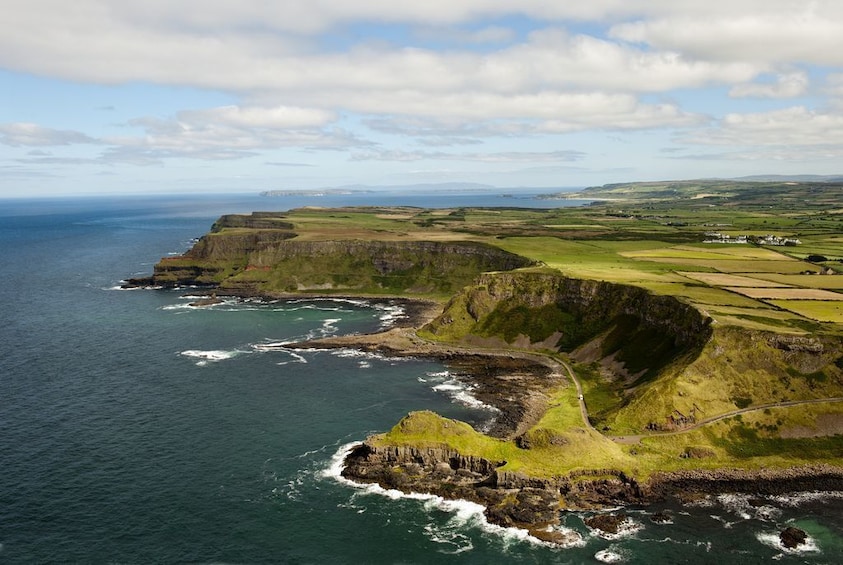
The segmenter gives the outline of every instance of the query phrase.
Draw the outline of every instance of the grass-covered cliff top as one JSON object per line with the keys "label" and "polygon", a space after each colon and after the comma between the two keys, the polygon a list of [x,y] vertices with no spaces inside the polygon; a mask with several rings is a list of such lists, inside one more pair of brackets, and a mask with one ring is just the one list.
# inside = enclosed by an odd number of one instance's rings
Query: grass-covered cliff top
{"label": "grass-covered cliff top", "polygon": [[[215,226],[204,245],[217,251],[201,258],[218,270],[206,275],[206,282],[229,284],[249,283],[258,291],[283,292],[310,291],[370,294],[406,293],[445,300],[481,268],[496,270],[494,263],[459,266],[453,284],[418,284],[417,278],[432,277],[436,266],[415,273],[398,260],[365,277],[347,278],[356,265],[347,252],[344,265],[330,259],[323,265],[293,265],[282,274],[273,268],[280,258],[266,247],[246,253],[241,239],[256,232],[276,232],[275,238],[296,242],[441,242],[485,245],[519,256],[567,276],[635,285],[659,294],[681,297],[700,308],[721,324],[794,333],[840,330],[843,314],[843,184],[739,183],[732,181],[685,181],[674,183],[636,183],[587,189],[577,196],[616,198],[584,207],[553,207],[555,200],[548,200],[548,209],[422,209],[405,207],[324,209],[307,207],[286,212],[259,212],[249,216],[225,216]],[[190,257],[168,261],[170,267],[193,264]],[[226,256],[226,240],[236,252]]]}

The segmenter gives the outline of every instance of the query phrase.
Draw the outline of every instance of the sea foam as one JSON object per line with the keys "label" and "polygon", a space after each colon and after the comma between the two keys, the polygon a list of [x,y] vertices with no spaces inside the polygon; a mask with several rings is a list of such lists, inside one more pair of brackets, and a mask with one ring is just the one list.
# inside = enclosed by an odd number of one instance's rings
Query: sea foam
{"label": "sea foam", "polygon": [[777,495],[769,497],[770,500],[786,507],[797,507],[806,503],[821,502],[833,499],[843,499],[843,491],[812,491],[810,492],[793,493],[785,495]]}
{"label": "sea foam", "polygon": [[638,532],[644,529],[644,525],[629,518],[626,518],[618,527],[618,531],[615,533],[608,532],[595,528],[590,528],[592,535],[608,540],[614,541],[630,537],[634,535]]}
{"label": "sea foam", "polygon": [[595,553],[594,557],[598,562],[605,563],[620,563],[626,560],[626,558],[621,550],[610,548],[602,550]]}
{"label": "sea foam", "polygon": [[444,394],[456,402],[470,408],[484,410],[496,413],[501,411],[497,408],[481,401],[472,394],[474,387],[453,376],[447,371],[426,373],[426,378],[420,378],[420,382],[433,383],[437,383],[431,386],[432,390]]}
{"label": "sea foam", "polygon": [[785,554],[794,555],[808,553],[817,553],[821,552],[815,540],[809,536],[805,541],[805,543],[795,548],[788,548],[782,544],[779,532],[771,532],[757,532],[756,537],[760,542]]}
{"label": "sea foam", "polygon": [[204,366],[212,362],[219,362],[232,358],[244,352],[237,350],[187,350],[180,353],[182,356],[197,359],[196,366]]}
{"label": "sea foam", "polygon": [[736,515],[745,521],[752,518],[764,521],[773,521],[781,515],[781,510],[770,505],[764,504],[758,504],[757,501],[751,502],[751,496],[743,494],[724,494],[717,496],[717,501],[728,511]]}

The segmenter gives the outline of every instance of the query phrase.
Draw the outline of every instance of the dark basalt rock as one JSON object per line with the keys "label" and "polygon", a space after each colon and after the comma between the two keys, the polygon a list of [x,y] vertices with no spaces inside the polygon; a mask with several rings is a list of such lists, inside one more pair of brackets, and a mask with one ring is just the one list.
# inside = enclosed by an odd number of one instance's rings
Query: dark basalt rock
{"label": "dark basalt rock", "polygon": [[[553,540],[546,527],[559,523],[559,508],[591,510],[624,504],[647,504],[672,499],[691,501],[708,493],[739,492],[758,494],[780,494],[788,492],[814,490],[843,490],[843,472],[839,468],[823,465],[787,469],[752,471],[729,469],[688,471],[658,474],[643,484],[619,471],[608,469],[583,470],[565,477],[538,478],[500,469],[505,461],[490,461],[480,457],[465,456],[447,447],[377,446],[364,442],[355,448],[346,459],[342,476],[361,483],[378,483],[387,488],[396,488],[406,492],[420,492],[437,494],[446,498],[470,500],[485,505],[488,521],[499,525],[524,528],[539,539],[562,544],[564,540]],[[589,527],[616,534],[626,518],[626,514],[597,514],[584,521]],[[782,545],[792,548],[805,542],[807,535],[794,527],[783,531]],[[656,512],[650,517],[655,524],[673,521],[668,512]]]}
{"label": "dark basalt rock", "polygon": [[671,523],[673,519],[672,515],[669,512],[662,511],[654,513],[650,516],[650,520],[654,523],[661,524],[666,524]]}
{"label": "dark basalt rock", "polygon": [[216,293],[212,293],[212,294],[206,297],[200,299],[190,303],[189,302],[189,306],[195,307],[199,307],[215,305],[223,302],[223,300],[217,297]]}
{"label": "dark basalt rock", "polygon": [[807,537],[807,533],[800,529],[793,527],[788,527],[780,533],[780,540],[783,546],[789,549],[793,549],[806,543]]}
{"label": "dark basalt rock", "polygon": [[587,526],[593,529],[598,529],[606,533],[614,534],[618,533],[620,527],[627,517],[625,514],[599,514],[585,519],[584,522]]}

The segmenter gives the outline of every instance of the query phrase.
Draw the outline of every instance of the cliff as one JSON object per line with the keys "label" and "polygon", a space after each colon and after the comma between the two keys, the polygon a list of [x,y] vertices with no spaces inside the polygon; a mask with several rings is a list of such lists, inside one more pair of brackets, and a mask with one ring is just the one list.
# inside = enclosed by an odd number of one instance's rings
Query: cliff
{"label": "cliff", "polygon": [[[224,217],[217,222],[213,232],[203,237],[183,256],[162,259],[155,267],[151,278],[128,281],[137,286],[161,286],[206,285],[230,294],[353,293],[363,295],[450,295],[485,271],[505,271],[530,265],[533,261],[486,244],[471,242],[344,240],[317,241],[297,239],[297,233],[282,229],[253,229],[254,221],[246,222],[239,215],[236,220]],[[248,224],[249,229],[231,228],[231,224]],[[272,219],[259,219],[258,225],[263,226]]]}
{"label": "cliff", "polygon": [[694,307],[673,296],[656,295],[638,287],[591,280],[571,279],[555,272],[520,271],[482,274],[473,285],[466,287],[447,304],[442,314],[423,329],[438,340],[481,347],[531,349],[554,353],[563,352],[579,363],[578,372],[587,390],[591,423],[606,432],[625,434],[683,429],[707,418],[751,406],[839,396],[843,380],[843,340],[833,335],[797,336],[715,325],[709,317]]}
{"label": "cliff", "polygon": [[598,358],[613,356],[631,373],[641,373],[641,378],[655,374],[664,366],[684,354],[697,354],[712,335],[711,319],[692,306],[670,296],[655,295],[641,288],[599,281],[574,279],[562,276],[556,272],[513,272],[481,275],[473,286],[466,288],[446,305],[442,315],[424,328],[438,338],[471,343],[492,345],[496,342],[502,345],[570,352],[601,336]]}

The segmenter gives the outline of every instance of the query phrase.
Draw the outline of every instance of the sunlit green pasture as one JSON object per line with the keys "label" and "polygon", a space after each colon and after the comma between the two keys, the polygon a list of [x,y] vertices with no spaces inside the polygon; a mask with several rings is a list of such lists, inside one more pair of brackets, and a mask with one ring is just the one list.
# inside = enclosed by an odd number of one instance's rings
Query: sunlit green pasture
{"label": "sunlit green pasture", "polygon": [[754,278],[762,281],[759,286],[764,285],[767,281],[784,284],[790,286],[797,286],[807,288],[815,288],[833,290],[843,290],[843,275],[813,275],[766,273],[748,273],[743,276]]}
{"label": "sunlit green pasture", "polygon": [[768,300],[767,302],[776,306],[796,313],[807,318],[822,322],[829,322],[839,324],[843,324],[843,301],[792,300]]}

